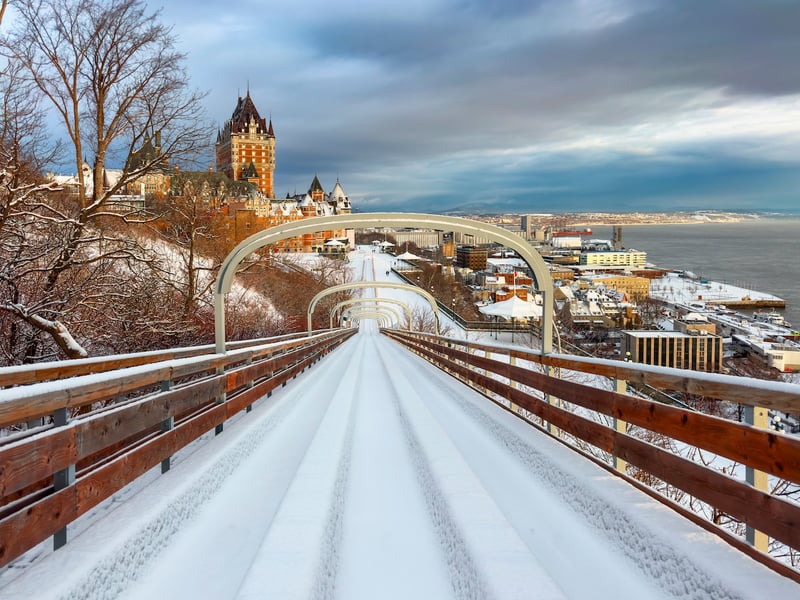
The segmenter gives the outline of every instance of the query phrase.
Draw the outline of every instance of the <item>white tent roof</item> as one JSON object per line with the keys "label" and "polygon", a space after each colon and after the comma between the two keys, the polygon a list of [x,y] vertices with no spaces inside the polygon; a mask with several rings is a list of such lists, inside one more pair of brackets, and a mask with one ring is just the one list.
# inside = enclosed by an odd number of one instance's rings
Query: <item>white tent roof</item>
{"label": "white tent roof", "polygon": [[337,240],[333,239],[328,241],[323,244],[326,246],[344,246],[345,244]]}
{"label": "white tent roof", "polygon": [[492,316],[498,316],[508,318],[517,318],[542,317],[542,307],[533,302],[523,300],[514,295],[510,299],[478,308],[480,312]]}
{"label": "white tent roof", "polygon": [[393,246],[395,245],[387,241],[384,241],[379,244],[379,245],[383,247],[388,247]]}
{"label": "white tent roof", "polygon": [[405,252],[395,257],[398,259],[407,260],[419,260],[422,259],[418,256],[412,253],[408,252]]}

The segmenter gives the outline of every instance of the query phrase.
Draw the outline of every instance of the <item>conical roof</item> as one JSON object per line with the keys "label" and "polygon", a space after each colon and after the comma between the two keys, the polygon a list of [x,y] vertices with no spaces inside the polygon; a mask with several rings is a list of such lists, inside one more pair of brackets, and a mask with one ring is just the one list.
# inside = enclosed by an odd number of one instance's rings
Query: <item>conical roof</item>
{"label": "conical roof", "polygon": [[324,190],[319,181],[317,175],[315,175],[308,193],[316,192],[316,191],[320,192],[324,192]]}
{"label": "conical roof", "polygon": [[331,193],[331,198],[337,201],[342,200],[346,200],[347,198],[340,183],[337,178],[336,183]]}
{"label": "conical roof", "polygon": [[246,97],[243,99],[240,97],[231,118],[230,123],[232,133],[238,133],[245,132],[249,123],[254,120],[260,132],[267,132],[267,127],[266,120],[261,118],[251,98],[248,90]]}

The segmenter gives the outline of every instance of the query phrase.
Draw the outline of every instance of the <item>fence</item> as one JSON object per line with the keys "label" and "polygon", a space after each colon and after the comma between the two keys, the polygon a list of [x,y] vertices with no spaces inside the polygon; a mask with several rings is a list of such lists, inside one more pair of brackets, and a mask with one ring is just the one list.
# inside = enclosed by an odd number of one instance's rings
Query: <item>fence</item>
{"label": "fence", "polygon": [[[571,436],[608,455],[611,463],[624,473],[626,463],[736,519],[792,549],[800,549],[800,504],[768,494],[765,483],[758,487],[629,435],[627,424],[722,457],[759,473],[764,473],[800,485],[800,438],[665,404],[550,376],[553,369],[576,371],[668,390],[678,390],[755,407],[795,413],[800,411],[800,386],[607,360],[535,352],[416,333],[387,330],[383,332],[442,369],[489,396],[501,398],[501,404],[547,431]],[[800,582],[800,574],[712,524],[629,478],[635,485],[779,572]],[[606,416],[610,425],[591,418],[590,413]],[[544,372],[539,372],[530,366],[539,364]],[[561,406],[566,401],[578,410]],[[518,365],[517,361],[527,361],[527,366]]]}
{"label": "fence", "polygon": [[213,428],[219,434],[225,421],[290,380],[354,334],[355,330],[336,330],[293,339],[291,335],[269,342],[228,344],[232,349],[226,354],[208,354],[208,347],[58,363],[0,370],[0,417],[0,428],[15,432],[0,439],[0,567],[52,535],[56,548],[66,543],[66,527],[71,522],[160,463],[162,472],[169,469],[171,455]]}

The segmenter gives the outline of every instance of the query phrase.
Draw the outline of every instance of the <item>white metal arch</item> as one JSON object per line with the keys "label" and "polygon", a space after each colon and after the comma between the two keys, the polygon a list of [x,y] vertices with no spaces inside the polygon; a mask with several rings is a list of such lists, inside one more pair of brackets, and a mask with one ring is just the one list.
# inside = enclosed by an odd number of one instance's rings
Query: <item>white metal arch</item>
{"label": "white metal arch", "polygon": [[383,306],[381,307],[373,307],[369,308],[365,307],[351,307],[344,312],[344,316],[348,316],[350,318],[356,318],[363,317],[366,315],[384,315],[387,319],[387,325],[391,325],[393,316],[398,328],[401,323],[400,312],[391,307],[387,306]]}
{"label": "white metal arch", "polygon": [[412,285],[403,283],[378,281],[373,282],[354,282],[335,285],[321,291],[314,296],[310,302],[307,311],[307,321],[308,331],[311,332],[311,326],[312,316],[316,306],[319,301],[326,296],[335,293],[352,289],[385,288],[404,290],[417,294],[425,298],[431,307],[435,320],[435,332],[438,336],[440,320],[437,301],[430,293],[419,287]]}
{"label": "white metal arch", "polygon": [[[396,305],[402,308],[406,314],[408,325],[408,329],[411,330],[412,314],[410,307],[405,303],[399,300],[389,298],[375,297],[369,298],[356,298],[347,300],[340,302],[334,306],[330,313],[330,320],[329,327],[333,328],[334,319],[340,308],[354,304],[367,304],[372,303],[376,305],[385,303]],[[312,333],[309,329],[309,335]]]}
{"label": "white metal arch", "polygon": [[322,230],[375,227],[403,227],[414,226],[478,236],[490,239],[516,251],[532,270],[538,291],[543,295],[542,337],[542,353],[552,352],[553,318],[553,284],[547,265],[538,253],[522,239],[496,226],[462,218],[418,213],[362,213],[311,218],[281,225],[258,232],[244,240],[232,250],[221,265],[214,290],[215,298],[215,332],[216,352],[225,353],[225,325],[224,296],[230,291],[237,268],[246,257],[260,249],[285,239]]}
{"label": "white metal arch", "polygon": [[381,327],[389,327],[391,324],[391,319],[385,312],[364,310],[362,311],[356,311],[351,314],[350,311],[345,311],[343,317],[347,318],[352,322],[359,322],[362,320],[371,319],[378,320]]}

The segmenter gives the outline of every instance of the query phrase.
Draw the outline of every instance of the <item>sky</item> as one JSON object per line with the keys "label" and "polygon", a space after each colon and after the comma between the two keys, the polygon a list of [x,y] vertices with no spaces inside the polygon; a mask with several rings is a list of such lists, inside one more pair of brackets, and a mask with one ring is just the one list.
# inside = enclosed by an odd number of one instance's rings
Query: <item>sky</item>
{"label": "sky", "polygon": [[656,211],[669,209],[800,210],[800,2],[789,0],[403,0],[300,0],[293,2],[241,0],[234,10],[220,11],[218,2],[209,0],[163,0],[163,21],[173,25],[194,87],[207,91],[207,116],[219,127],[230,117],[239,96],[249,91],[261,115],[272,118],[276,135],[276,196],[307,190],[316,173],[327,192],[338,179],[358,210],[423,210],[429,212],[468,212]]}

